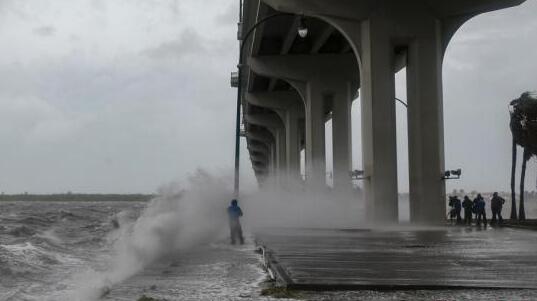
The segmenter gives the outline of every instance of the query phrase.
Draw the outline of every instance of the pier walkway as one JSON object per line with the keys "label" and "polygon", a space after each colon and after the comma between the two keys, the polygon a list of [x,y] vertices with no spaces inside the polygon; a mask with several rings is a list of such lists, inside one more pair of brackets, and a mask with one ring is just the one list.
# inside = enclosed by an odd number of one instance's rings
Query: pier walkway
{"label": "pier walkway", "polygon": [[418,289],[486,289],[490,288],[517,289],[537,289],[537,231],[532,231],[506,228],[440,227],[428,230],[403,226],[399,228],[342,230],[276,228],[257,230],[255,235],[258,245],[264,248],[265,262],[280,282],[289,288],[307,290],[395,290]]}

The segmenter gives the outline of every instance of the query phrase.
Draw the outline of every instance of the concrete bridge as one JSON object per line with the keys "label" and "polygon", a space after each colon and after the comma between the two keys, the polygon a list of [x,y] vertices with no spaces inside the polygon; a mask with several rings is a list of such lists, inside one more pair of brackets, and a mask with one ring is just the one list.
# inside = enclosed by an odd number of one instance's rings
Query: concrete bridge
{"label": "concrete bridge", "polygon": [[[364,172],[364,191],[369,217],[379,222],[398,222],[397,156],[396,152],[395,73],[405,67],[407,76],[410,200],[410,216],[413,223],[436,223],[445,219],[444,147],[442,83],[442,62],[447,47],[454,33],[467,21],[476,15],[521,4],[526,0],[453,0],[447,1],[425,0],[245,0],[239,37],[264,17],[283,12],[288,14],[270,19],[257,27],[252,37],[244,41],[246,47],[242,58],[247,64],[242,67],[242,98],[243,122],[253,168],[260,183],[265,183],[270,179],[282,186],[303,182],[309,190],[326,186],[325,149],[325,121],[332,119],[333,171],[333,190],[345,193],[351,190],[351,103],[361,94],[362,161]],[[305,150],[305,179],[301,178],[300,153]],[[309,33],[302,39],[296,31],[304,25]]]}

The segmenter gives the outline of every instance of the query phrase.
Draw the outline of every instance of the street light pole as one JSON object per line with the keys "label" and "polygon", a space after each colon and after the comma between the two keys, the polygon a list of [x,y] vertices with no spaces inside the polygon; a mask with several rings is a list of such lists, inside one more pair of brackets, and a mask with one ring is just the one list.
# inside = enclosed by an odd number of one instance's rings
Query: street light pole
{"label": "street light pole", "polygon": [[237,87],[236,120],[235,143],[235,159],[234,182],[234,197],[238,199],[239,193],[239,185],[240,153],[240,121],[242,90],[242,77],[243,55],[244,48],[247,40],[255,30],[258,26],[273,18],[284,16],[290,16],[295,15],[290,13],[278,13],[266,17],[260,20],[256,23],[246,32],[242,38],[240,43],[239,62],[237,66],[238,69],[237,74],[238,83]]}

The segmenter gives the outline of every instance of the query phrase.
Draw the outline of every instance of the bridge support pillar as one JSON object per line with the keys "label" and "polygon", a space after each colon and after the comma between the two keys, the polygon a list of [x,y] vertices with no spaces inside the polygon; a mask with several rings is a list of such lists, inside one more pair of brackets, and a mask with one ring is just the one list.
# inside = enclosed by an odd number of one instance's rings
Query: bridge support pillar
{"label": "bridge support pillar", "polygon": [[336,92],[333,96],[332,109],[332,125],[333,159],[333,184],[334,190],[340,197],[349,197],[352,193],[352,182],[350,174],[352,167],[352,143],[351,134],[352,130],[351,119],[351,110],[353,94],[351,84],[343,82],[338,87]]}
{"label": "bridge support pillar", "polygon": [[393,69],[394,53],[389,34],[382,21],[374,18],[361,22],[362,95],[361,93],[363,165],[367,179],[364,183],[365,193],[369,213],[375,222],[398,222],[398,194],[397,171],[396,125],[395,104],[395,81]]}
{"label": "bridge support pillar", "polygon": [[306,183],[309,189],[322,188],[326,187],[326,171],[325,148],[325,118],[324,109],[325,99],[321,89],[320,83],[311,82],[307,83],[305,111],[305,161]]}
{"label": "bridge support pillar", "polygon": [[284,114],[284,121],[286,133],[286,148],[287,170],[287,175],[289,180],[292,184],[297,185],[299,180],[300,174],[300,169],[299,130],[299,124],[300,120],[299,115],[298,106],[294,106],[286,110]]}
{"label": "bridge support pillar", "polygon": [[441,178],[444,166],[443,113],[442,88],[442,48],[440,31],[441,27],[439,22],[431,20],[431,24],[426,24],[431,30],[429,35],[419,37],[410,42],[408,49],[407,78],[409,155],[410,189],[410,213],[411,221],[421,223],[437,223],[445,219],[445,183]]}
{"label": "bridge support pillar", "polygon": [[274,185],[277,177],[277,160],[275,143],[271,143],[270,148],[270,153],[271,157],[270,162],[270,167],[269,174],[270,178],[269,181],[270,181],[272,185]]}
{"label": "bridge support pillar", "polygon": [[285,185],[287,180],[286,171],[287,171],[286,148],[286,144],[285,129],[282,127],[275,131],[276,142],[277,154],[277,161],[278,169],[277,167],[278,182],[281,186]]}

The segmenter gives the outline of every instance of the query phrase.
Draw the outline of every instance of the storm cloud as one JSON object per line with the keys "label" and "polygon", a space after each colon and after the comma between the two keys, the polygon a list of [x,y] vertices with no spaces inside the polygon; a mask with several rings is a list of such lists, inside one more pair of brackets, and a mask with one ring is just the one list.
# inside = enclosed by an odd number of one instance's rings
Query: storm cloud
{"label": "storm cloud", "polygon": [[33,31],[36,35],[45,36],[50,36],[54,34],[56,30],[54,27],[50,26],[42,26],[34,29]]}

